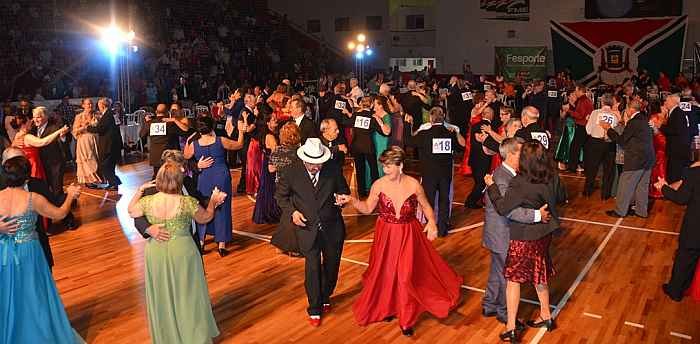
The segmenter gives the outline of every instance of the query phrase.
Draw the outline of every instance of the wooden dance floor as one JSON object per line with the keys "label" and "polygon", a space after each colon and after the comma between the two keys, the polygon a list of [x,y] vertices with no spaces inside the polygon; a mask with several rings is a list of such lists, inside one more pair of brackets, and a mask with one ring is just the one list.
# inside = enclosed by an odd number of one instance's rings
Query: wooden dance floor
{"label": "wooden dance floor", "polygon": [[[273,225],[256,225],[252,223],[253,200],[246,196],[236,196],[233,201],[234,240],[229,247],[231,254],[221,259],[215,251],[216,244],[208,241],[204,261],[214,313],[221,333],[216,343],[496,343],[504,326],[494,319],[481,317],[481,302],[489,268],[489,253],[481,245],[483,210],[465,210],[461,204],[453,204],[453,234],[433,242],[439,252],[464,279],[462,304],[444,320],[423,314],[416,326],[416,335],[409,339],[400,334],[397,321],[361,327],[354,322],[351,306],[361,290],[361,276],[369,259],[375,216],[358,216],[354,209],[344,209],[348,233],[332,312],[323,318],[322,327],[312,328],[307,322],[303,259],[281,255],[267,242],[274,229]],[[557,274],[550,287],[553,312],[558,315],[558,329],[550,333],[537,329],[526,329],[523,343],[700,343],[700,304],[687,299],[680,303],[673,302],[662,293],[661,286],[669,277],[684,209],[667,201],[656,201],[648,219],[637,218],[613,219],[603,213],[613,207],[613,200],[601,202],[598,191],[589,199],[581,197],[583,178],[567,174],[564,178],[571,200],[563,209],[563,231],[554,241],[552,252]],[[143,250],[145,242],[135,229],[126,209],[135,189],[151,176],[152,170],[145,162],[119,167],[119,175],[124,182],[119,194],[85,189],[74,212],[82,224],[79,230],[52,235],[51,240],[56,263],[54,275],[72,325],[90,343],[150,343],[143,287]],[[536,295],[532,286],[524,286],[519,317],[527,319],[536,316]],[[472,186],[471,177],[455,176],[455,202],[462,202]],[[350,181],[353,177],[348,163],[346,175]],[[233,171],[233,181],[237,184],[239,171]]]}

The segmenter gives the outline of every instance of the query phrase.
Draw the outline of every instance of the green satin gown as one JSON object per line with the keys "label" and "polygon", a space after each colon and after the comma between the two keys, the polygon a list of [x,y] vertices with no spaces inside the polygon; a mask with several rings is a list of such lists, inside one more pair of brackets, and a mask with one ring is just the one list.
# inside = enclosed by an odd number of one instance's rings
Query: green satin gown
{"label": "green satin gown", "polygon": [[212,343],[212,338],[218,336],[219,332],[213,315],[208,288],[204,273],[202,260],[190,233],[192,220],[198,206],[197,200],[188,196],[182,196],[179,210],[176,216],[170,219],[160,219],[152,215],[152,205],[160,201],[162,194],[143,197],[138,203],[150,224],[164,224],[170,235],[170,240],[166,242],[159,242],[149,238],[144,251],[145,261],[145,284],[148,315],[152,344],[197,344]]}

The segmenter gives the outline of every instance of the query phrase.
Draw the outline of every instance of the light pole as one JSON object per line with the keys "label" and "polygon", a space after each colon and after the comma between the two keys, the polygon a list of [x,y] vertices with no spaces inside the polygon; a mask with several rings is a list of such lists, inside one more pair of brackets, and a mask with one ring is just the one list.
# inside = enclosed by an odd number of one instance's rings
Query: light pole
{"label": "light pole", "polygon": [[101,43],[110,55],[113,63],[116,57],[118,71],[117,90],[116,99],[121,102],[124,107],[126,112],[130,113],[132,109],[130,90],[130,67],[129,56],[131,51],[135,52],[138,51],[138,47],[132,44],[135,39],[135,31],[124,32],[115,25],[113,24],[108,27],[100,29]]}
{"label": "light pole", "polygon": [[366,41],[367,41],[367,37],[362,32],[356,36],[356,40],[352,40],[348,42],[347,47],[349,51],[353,54],[354,64],[354,74],[357,76],[360,87],[364,87],[364,63],[365,57],[371,56],[373,52],[369,45]]}

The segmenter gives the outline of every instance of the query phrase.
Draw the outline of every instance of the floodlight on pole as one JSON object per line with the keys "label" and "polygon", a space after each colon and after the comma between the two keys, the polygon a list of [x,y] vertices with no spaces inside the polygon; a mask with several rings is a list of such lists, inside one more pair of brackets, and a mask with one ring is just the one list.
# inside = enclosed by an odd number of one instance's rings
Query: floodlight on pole
{"label": "floodlight on pole", "polygon": [[365,45],[363,44],[358,44],[356,48],[356,51],[361,54],[365,51]]}
{"label": "floodlight on pole", "polygon": [[354,50],[356,46],[355,42],[354,41],[350,41],[352,42],[349,42],[347,46],[350,51]]}
{"label": "floodlight on pole", "polygon": [[362,43],[363,42],[365,42],[366,38],[367,37],[363,34],[358,34],[357,36],[357,40]]}

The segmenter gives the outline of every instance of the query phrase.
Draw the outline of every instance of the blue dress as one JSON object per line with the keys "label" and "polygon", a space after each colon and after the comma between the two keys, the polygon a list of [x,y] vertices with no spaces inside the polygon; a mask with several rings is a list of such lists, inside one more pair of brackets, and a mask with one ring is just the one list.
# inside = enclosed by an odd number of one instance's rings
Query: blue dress
{"label": "blue dress", "polygon": [[210,197],[215,186],[228,195],[223,204],[216,209],[214,219],[206,225],[202,225],[198,224],[198,234],[201,241],[203,241],[206,234],[214,235],[216,242],[230,242],[232,239],[232,229],[231,208],[232,184],[230,172],[226,162],[226,151],[221,142],[221,138],[217,136],[214,143],[209,145],[204,146],[200,145],[198,141],[194,141],[194,157],[197,161],[202,157],[210,157],[214,159],[214,163],[210,167],[203,170],[199,176],[197,188],[204,196]]}
{"label": "blue dress", "polygon": [[31,193],[25,214],[11,217],[17,219],[19,227],[16,233],[12,235],[0,234],[0,344],[35,343],[74,344],[83,342],[72,329],[39,241],[35,229],[38,214],[32,210]]}

